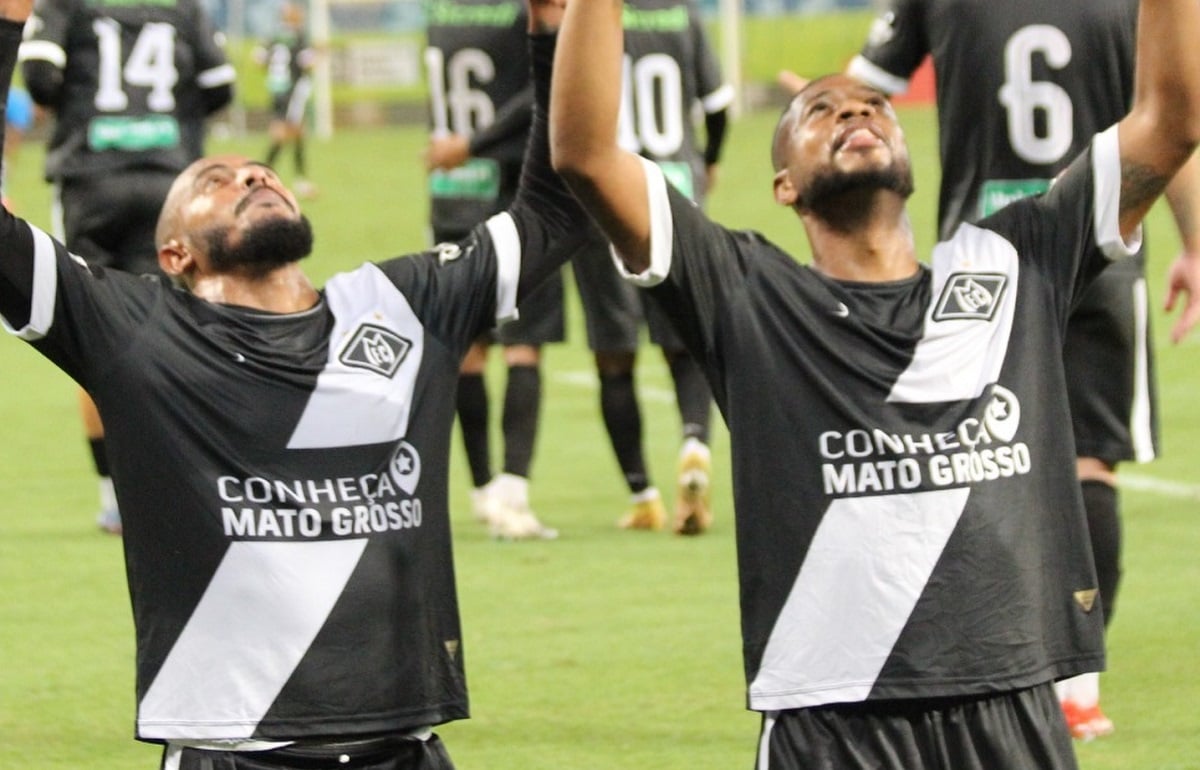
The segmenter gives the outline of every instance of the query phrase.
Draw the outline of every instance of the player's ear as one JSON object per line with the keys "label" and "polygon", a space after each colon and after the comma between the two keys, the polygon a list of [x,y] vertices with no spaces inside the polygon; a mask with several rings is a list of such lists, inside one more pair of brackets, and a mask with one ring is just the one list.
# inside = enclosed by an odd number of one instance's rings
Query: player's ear
{"label": "player's ear", "polygon": [[777,203],[784,206],[791,207],[795,205],[797,198],[797,190],[788,172],[787,167],[778,171],[775,175],[773,181],[774,196]]}
{"label": "player's ear", "polygon": [[178,282],[180,278],[191,272],[195,266],[195,257],[187,247],[177,239],[171,238],[158,249],[158,261],[161,270],[174,281]]}

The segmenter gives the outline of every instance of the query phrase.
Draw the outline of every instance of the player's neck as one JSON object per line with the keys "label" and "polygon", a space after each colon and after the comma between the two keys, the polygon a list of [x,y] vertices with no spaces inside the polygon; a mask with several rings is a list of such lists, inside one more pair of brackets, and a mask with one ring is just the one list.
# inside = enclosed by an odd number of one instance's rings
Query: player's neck
{"label": "player's neck", "polygon": [[809,212],[801,216],[814,254],[814,267],[822,273],[836,280],[871,282],[902,280],[915,274],[919,268],[911,224],[902,201],[896,198],[898,205],[888,204],[858,208],[859,215],[832,220]]}
{"label": "player's neck", "polygon": [[318,302],[319,296],[311,282],[298,265],[293,263],[273,270],[263,275],[247,275],[243,273],[227,273],[211,274],[198,277],[191,287],[191,292],[198,297],[210,302],[240,306],[272,313],[286,313],[301,312],[311,308]]}

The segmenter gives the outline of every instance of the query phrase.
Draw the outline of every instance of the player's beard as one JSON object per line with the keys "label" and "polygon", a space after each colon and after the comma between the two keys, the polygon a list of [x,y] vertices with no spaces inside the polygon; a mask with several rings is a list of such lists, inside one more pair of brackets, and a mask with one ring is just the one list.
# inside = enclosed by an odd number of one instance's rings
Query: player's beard
{"label": "player's beard", "polygon": [[265,220],[243,232],[240,241],[235,244],[229,243],[229,230],[213,230],[206,233],[208,254],[212,269],[218,272],[229,272],[237,270],[246,270],[254,274],[263,274],[275,268],[301,260],[312,252],[314,237],[310,221],[302,214],[297,220],[277,218]]}
{"label": "player's beard", "polygon": [[911,166],[907,161],[899,161],[882,168],[846,172],[830,169],[813,177],[808,187],[796,202],[796,207],[801,210],[819,211],[849,193],[875,189],[893,191],[906,200],[914,192],[914,184]]}

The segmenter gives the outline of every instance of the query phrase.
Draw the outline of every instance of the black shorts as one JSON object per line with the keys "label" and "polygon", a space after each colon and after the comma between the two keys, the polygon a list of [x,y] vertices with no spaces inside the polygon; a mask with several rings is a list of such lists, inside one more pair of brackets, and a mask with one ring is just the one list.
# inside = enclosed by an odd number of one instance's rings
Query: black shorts
{"label": "black shorts", "polygon": [[176,176],[174,171],[155,169],[139,169],[101,177],[63,180],[56,186],[56,233],[70,250],[92,264],[138,274],[160,274],[155,243],[155,231],[160,211],[168,191]]}
{"label": "black shorts", "polygon": [[589,349],[595,352],[634,352],[638,349],[640,329],[643,323],[647,326],[651,341],[669,351],[683,350],[683,343],[667,316],[648,294],[626,281],[618,271],[607,240],[593,227],[592,238],[570,258],[584,313]]}
{"label": "black shorts", "polygon": [[295,745],[267,751],[239,752],[166,747],[159,770],[453,770],[454,766],[444,746],[436,734],[427,739],[405,738],[379,738],[320,745]]}
{"label": "black shorts", "polygon": [[1101,273],[1085,293],[1069,319],[1064,346],[1064,356],[1077,456],[1098,458],[1112,465],[1129,460],[1144,462],[1154,459],[1158,451],[1158,414],[1147,288],[1140,258],[1115,263]]}
{"label": "black shorts", "polygon": [[566,339],[563,300],[563,279],[561,270],[557,270],[518,303],[518,318],[504,324],[492,331],[492,338],[497,342],[504,345],[538,345],[561,342]]}
{"label": "black shorts", "polygon": [[311,79],[305,77],[298,80],[289,91],[277,93],[271,96],[271,112],[273,120],[285,122],[291,125],[302,125],[307,114],[308,106],[313,89]]}
{"label": "black shorts", "polygon": [[1029,689],[984,697],[855,703],[764,713],[756,770],[982,770],[1077,770],[1077,764],[1071,738],[1051,683]]}

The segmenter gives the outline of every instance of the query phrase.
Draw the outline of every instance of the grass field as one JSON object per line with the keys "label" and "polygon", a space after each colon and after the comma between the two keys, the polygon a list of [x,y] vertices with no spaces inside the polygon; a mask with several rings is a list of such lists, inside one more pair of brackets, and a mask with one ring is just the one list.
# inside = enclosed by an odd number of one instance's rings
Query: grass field
{"label": "grass field", "polygon": [[[744,709],[726,434],[718,428],[715,439],[717,524],[699,539],[619,531],[613,526],[626,498],[602,428],[577,305],[571,301],[571,343],[548,349],[542,426],[532,497],[540,516],[563,532],[558,542],[506,544],[491,542],[467,512],[465,461],[456,447],[451,494],[473,719],[441,729],[458,767],[494,770],[629,768],[750,768],[759,721]],[[156,765],[158,749],[133,741],[133,642],[118,540],[94,530],[95,489],[75,410],[73,384],[12,339],[0,348],[0,770],[145,770]],[[1132,483],[1124,494],[1126,537],[1124,592],[1110,639],[1110,672],[1104,676],[1105,707],[1118,726],[1116,735],[1078,748],[1085,770],[1200,768],[1196,708],[1200,695],[1194,660],[1200,629],[1197,599],[1200,426],[1194,404],[1200,375],[1200,335],[1175,348],[1165,341],[1166,319],[1157,324],[1166,457],[1154,464],[1126,469]],[[318,280],[365,260],[409,251],[424,244],[425,202],[418,173],[419,129],[346,132],[311,149],[313,173],[323,195],[307,207],[318,236],[310,271]],[[710,212],[730,225],[753,227],[803,255],[802,234],[792,215],[771,205],[766,144],[774,116],[754,114],[736,123]],[[656,352],[648,348],[638,366],[651,467],[669,495],[678,427],[665,368]],[[937,169],[932,110],[910,107],[903,112],[919,173],[912,218],[923,247],[931,244]],[[10,173],[18,212],[45,226],[49,192],[39,181],[40,149],[29,145]],[[1152,290],[1161,290],[1160,274],[1176,246],[1162,208],[1153,217]],[[212,149],[262,154],[264,137],[213,142]],[[498,393],[503,375],[498,369],[490,380]]]}

